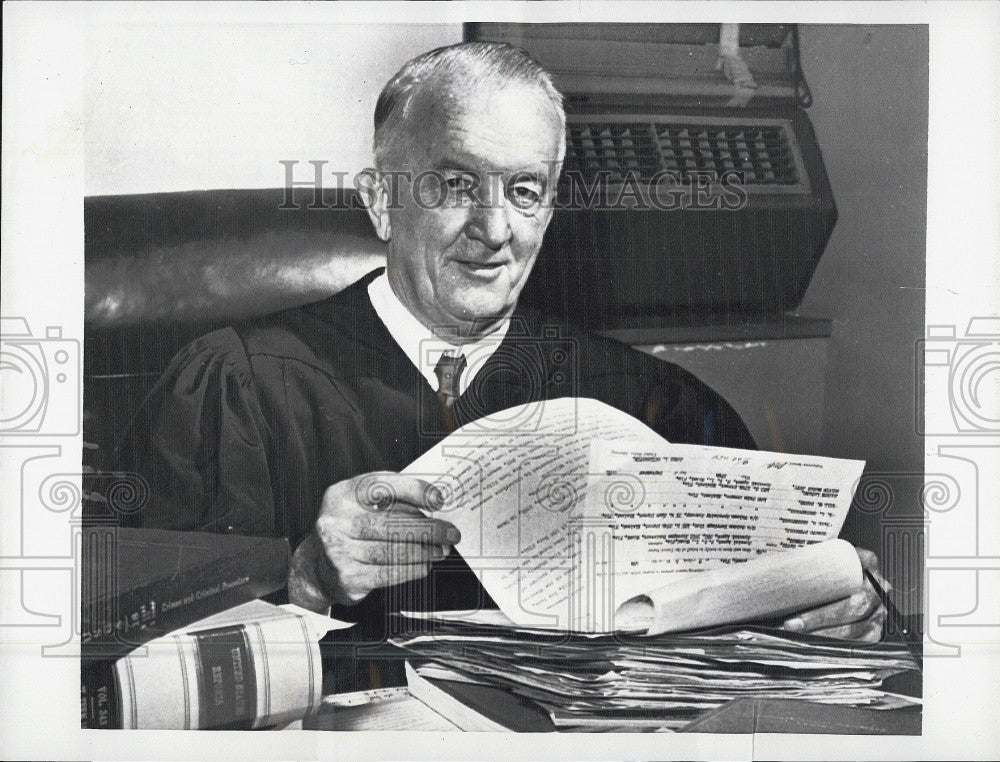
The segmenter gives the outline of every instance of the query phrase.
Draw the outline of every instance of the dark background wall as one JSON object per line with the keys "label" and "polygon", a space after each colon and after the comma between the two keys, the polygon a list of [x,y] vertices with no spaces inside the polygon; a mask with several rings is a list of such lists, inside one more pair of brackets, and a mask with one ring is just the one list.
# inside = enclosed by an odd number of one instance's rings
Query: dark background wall
{"label": "dark background wall", "polygon": [[924,333],[928,85],[928,35],[927,26],[822,26],[801,27],[803,66],[815,100],[808,113],[816,131],[841,216],[799,311],[832,318],[833,326],[828,358],[822,454],[866,458],[870,472],[882,473],[891,493],[891,503],[882,510],[854,511],[850,521],[861,542],[877,550],[883,541],[881,523],[898,515],[921,516],[919,476],[923,467],[923,444],[915,430],[923,405],[916,392],[915,343]]}

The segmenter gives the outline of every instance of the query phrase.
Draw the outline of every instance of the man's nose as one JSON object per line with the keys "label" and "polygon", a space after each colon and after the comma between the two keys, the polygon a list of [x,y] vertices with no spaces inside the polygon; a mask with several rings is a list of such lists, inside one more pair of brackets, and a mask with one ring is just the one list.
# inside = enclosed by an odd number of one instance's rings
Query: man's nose
{"label": "man's nose", "polygon": [[499,250],[510,240],[512,233],[509,222],[507,206],[502,198],[487,202],[482,202],[472,205],[466,227],[466,235],[470,238],[477,240],[493,250]]}

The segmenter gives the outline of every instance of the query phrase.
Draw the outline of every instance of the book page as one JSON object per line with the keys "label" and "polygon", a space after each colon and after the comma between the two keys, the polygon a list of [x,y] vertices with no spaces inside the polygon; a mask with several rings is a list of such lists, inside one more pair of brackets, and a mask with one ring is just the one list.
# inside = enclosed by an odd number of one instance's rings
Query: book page
{"label": "book page", "polygon": [[463,535],[457,548],[502,611],[517,624],[545,627],[568,627],[570,577],[574,564],[574,528],[580,519],[586,489],[590,444],[594,438],[663,441],[653,430],[623,412],[593,399],[565,398],[518,406],[460,428],[405,469],[405,473],[436,483],[447,495],[446,506],[434,515],[455,524]]}
{"label": "book page", "polygon": [[[647,438],[636,442],[596,440],[592,443],[585,515],[589,532],[610,534],[610,555],[595,573],[601,585],[613,589],[618,603],[668,583],[668,575],[710,569],[747,560],[765,553],[786,550],[835,538],[842,527],[865,462],[861,461],[656,442]],[[609,570],[613,579],[605,579],[604,569]]]}

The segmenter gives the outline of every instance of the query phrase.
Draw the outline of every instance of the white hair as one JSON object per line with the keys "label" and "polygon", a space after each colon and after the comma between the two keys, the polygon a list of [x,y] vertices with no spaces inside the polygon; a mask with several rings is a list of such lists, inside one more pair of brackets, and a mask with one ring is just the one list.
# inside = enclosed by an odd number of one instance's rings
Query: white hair
{"label": "white hair", "polygon": [[550,75],[525,51],[504,43],[468,42],[434,49],[407,62],[383,88],[376,105],[374,117],[375,134],[373,146],[376,168],[386,169],[389,158],[406,138],[403,128],[415,95],[421,91],[467,92],[488,86],[501,87],[515,83],[524,84],[535,88],[551,104],[558,119],[561,133],[565,133],[565,115],[562,96],[554,85]]}

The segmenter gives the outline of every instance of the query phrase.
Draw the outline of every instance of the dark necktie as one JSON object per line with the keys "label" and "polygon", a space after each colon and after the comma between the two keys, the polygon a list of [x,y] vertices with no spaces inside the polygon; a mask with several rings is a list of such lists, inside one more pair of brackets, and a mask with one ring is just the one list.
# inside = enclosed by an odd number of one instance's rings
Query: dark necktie
{"label": "dark necktie", "polygon": [[453,406],[460,393],[460,378],[466,364],[466,359],[463,353],[456,356],[446,353],[441,356],[434,370],[439,382],[439,387],[437,392],[446,429],[449,433],[454,431],[457,427],[454,416]]}

